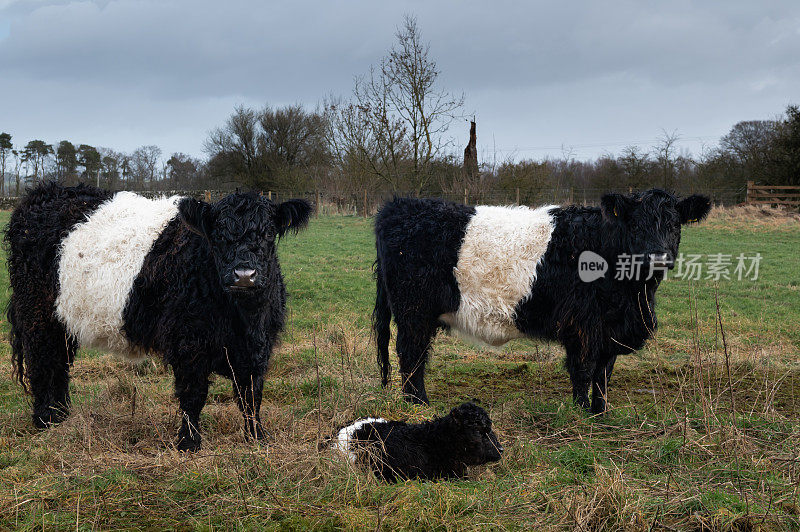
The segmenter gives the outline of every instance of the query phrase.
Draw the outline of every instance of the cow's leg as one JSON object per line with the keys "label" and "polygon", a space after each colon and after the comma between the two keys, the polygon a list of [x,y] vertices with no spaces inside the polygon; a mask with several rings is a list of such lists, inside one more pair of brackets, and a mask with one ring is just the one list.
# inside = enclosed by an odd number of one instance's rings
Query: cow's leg
{"label": "cow's leg", "polygon": [[567,359],[566,357],[566,366],[570,376],[573,392],[573,401],[586,410],[590,409],[589,393],[589,389],[592,382],[596,362],[595,353],[587,350],[583,347],[579,341],[567,341],[565,344]]}
{"label": "cow's leg", "polygon": [[605,364],[598,364],[595,370],[593,381],[591,409],[592,414],[600,414],[605,412],[606,408],[606,402],[607,386],[613,370],[617,355],[611,355]]}
{"label": "cow's leg", "polygon": [[208,392],[210,371],[203,367],[194,366],[190,364],[173,364],[175,379],[175,393],[179,401],[182,412],[182,421],[177,436],[177,447],[179,451],[188,451],[193,452],[199,450],[201,445],[200,424],[199,415],[206,402]]}
{"label": "cow's leg", "polygon": [[429,404],[424,383],[424,373],[431,342],[436,332],[436,326],[431,324],[417,324],[413,326],[408,324],[398,324],[398,332],[396,346],[398,353],[403,392],[407,400],[420,404]]}
{"label": "cow's leg", "polygon": [[257,439],[262,439],[266,438],[266,432],[263,428],[260,417],[260,411],[262,399],[264,379],[261,373],[256,372],[251,374],[244,374],[236,378],[234,382],[234,391],[237,398],[237,403],[243,415],[245,424],[245,433],[247,437],[251,437]]}
{"label": "cow's leg", "polygon": [[51,320],[26,319],[16,313],[12,336],[19,340],[12,343],[15,350],[21,349],[24,357],[25,373],[27,377],[29,389],[33,396],[33,410],[32,417],[34,425],[41,429],[62,421],[67,417],[70,408],[69,385],[69,367],[73,362],[77,346],[75,341],[69,337],[61,324]]}

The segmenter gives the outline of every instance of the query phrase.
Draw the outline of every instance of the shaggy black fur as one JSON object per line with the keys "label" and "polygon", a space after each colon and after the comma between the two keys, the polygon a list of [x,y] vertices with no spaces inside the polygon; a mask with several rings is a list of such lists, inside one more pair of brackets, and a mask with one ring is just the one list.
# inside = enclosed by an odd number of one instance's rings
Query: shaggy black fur
{"label": "shaggy black fur", "polygon": [[68,413],[70,402],[68,389],[69,379],[68,369],[74,358],[77,345],[67,334],[63,325],[55,317],[55,302],[58,292],[58,263],[60,243],[74,225],[82,221],[111,196],[108,192],[82,185],[66,189],[51,182],[29,190],[13,212],[6,228],[4,241],[12,293],[8,304],[7,315],[11,328],[10,335],[14,372],[24,389],[33,395],[33,423],[43,429],[51,423],[60,422]]}
{"label": "shaggy black fur", "polygon": [[[289,230],[297,230],[306,224],[312,207],[304,200],[291,200],[279,205],[252,193],[236,193],[212,205],[186,198],[179,204],[179,216],[170,222],[154,244],[132,286],[123,315],[124,332],[133,344],[160,355],[174,369],[176,394],[184,414],[178,437],[179,450],[196,450],[200,448],[199,414],[206,401],[210,374],[215,373],[231,378],[246,424],[246,434],[259,438],[264,436],[259,414],[264,374],[271,351],[284,321],[286,293],[275,249],[276,239]],[[32,327],[14,302],[23,297],[33,308],[42,307],[58,329],[37,329],[41,344],[12,343],[18,360],[24,352],[26,374],[34,395],[34,404],[61,411],[69,398],[53,401],[54,385],[35,375],[44,372],[66,382],[68,365],[58,363],[56,344],[63,352],[66,334],[52,316],[57,289],[52,279],[44,286],[29,265],[41,262],[41,248],[52,244],[54,252],[47,259],[46,279],[57,277],[57,245],[78,219],[71,218],[68,225],[48,216],[40,220],[34,213],[41,211],[69,211],[77,208],[76,189],[96,199],[94,206],[110,196],[105,192],[87,187],[72,189],[50,185],[32,190],[12,217],[22,229],[8,232],[6,238],[10,248],[10,260],[23,262],[12,279],[13,296],[9,314],[13,329]],[[232,287],[236,268],[256,270],[254,288]],[[26,248],[20,234],[27,230],[34,234],[57,235],[46,241]],[[34,420],[39,427],[62,419],[56,416],[42,417],[42,410],[34,407]],[[53,206],[53,199],[41,200],[32,208],[32,198],[62,198]],[[81,218],[92,209],[84,208]],[[76,343],[68,338],[73,351]]]}
{"label": "shaggy black fur", "polygon": [[421,479],[430,480],[465,477],[467,467],[499,461],[504,450],[492,428],[492,422],[485,410],[472,403],[465,403],[455,408],[446,416],[418,424],[411,424],[394,421],[371,423],[364,425],[355,431],[349,445],[349,450],[356,454],[356,461],[372,469],[378,477],[388,482],[409,479]]}
{"label": "shaggy black fur", "polygon": [[474,207],[437,200],[396,198],[382,207],[375,220],[377,258],[375,268],[377,291],[376,303],[373,313],[373,325],[375,332],[383,387],[388,383],[390,366],[389,361],[390,321],[393,313],[397,327],[396,347],[398,352],[404,392],[412,400],[428,403],[424,383],[424,370],[431,341],[438,327],[443,326],[437,321],[440,315],[457,310],[460,302],[460,296],[453,270],[457,263],[459,250],[468,222],[475,213]]}
{"label": "shaggy black fur", "polygon": [[[673,262],[678,252],[681,225],[702,220],[710,209],[710,198],[696,195],[680,200],[665,191],[654,189],[633,195],[606,194],[599,208],[572,206],[554,209],[555,228],[531,289],[531,295],[516,308],[516,327],[527,336],[559,340],[566,348],[566,366],[571,378],[575,402],[595,413],[605,412],[607,384],[617,356],[639,350],[657,327],[653,297],[663,275],[645,279],[649,266],[642,266],[644,276],[638,280],[614,280],[619,254],[667,254],[668,261]],[[398,350],[401,368],[425,355],[439,323],[437,317],[456,308],[436,307],[436,312],[423,312],[440,301],[442,292],[452,301],[458,298],[452,294],[455,279],[452,273],[460,242],[432,247],[428,243],[435,240],[438,227],[421,225],[418,220],[425,217],[424,209],[430,209],[430,220],[438,220],[447,203],[437,202],[434,210],[430,201],[396,200],[383,207],[393,216],[385,218],[382,210],[375,221],[378,252],[376,314],[381,313],[382,319],[376,321],[379,357],[383,354],[382,331],[388,322],[386,302],[390,302],[391,312],[398,324],[413,332],[416,351]],[[585,250],[593,251],[608,260],[610,271],[602,278],[590,283],[582,282],[578,275],[578,256]],[[458,216],[444,225],[442,232],[449,235],[463,233],[469,218]],[[436,285],[424,283],[419,273],[410,276],[403,270],[411,262],[415,271],[436,270],[432,277],[440,282]],[[427,402],[423,384],[403,389],[411,399]],[[398,235],[403,235],[405,263],[397,254],[390,256],[380,250],[397,248]],[[402,209],[409,210],[409,216],[402,217]],[[413,382],[423,382],[421,373]],[[588,395],[593,383],[591,405]],[[464,207],[452,205],[458,212]]]}

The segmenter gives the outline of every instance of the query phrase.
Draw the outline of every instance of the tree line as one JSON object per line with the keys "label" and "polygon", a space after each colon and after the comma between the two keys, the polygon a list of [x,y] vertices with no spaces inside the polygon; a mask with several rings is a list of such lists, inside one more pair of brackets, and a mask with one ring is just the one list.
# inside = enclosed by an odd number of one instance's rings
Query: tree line
{"label": "tree line", "polygon": [[158,146],[145,145],[128,154],[65,140],[53,146],[39,139],[15,147],[8,132],[0,135],[0,194],[19,194],[20,186],[43,179],[55,179],[66,184],[88,182],[116,190],[168,190],[252,188],[258,190],[320,191],[332,194],[376,193],[467,194],[475,198],[489,191],[514,191],[524,203],[536,200],[543,190],[557,188],[609,190],[641,189],[656,186],[681,192],[700,190],[743,190],[748,179],[761,184],[800,184],[800,109],[792,104],[776,119],[743,121],[735,124],[716,146],[696,156],[678,150],[679,133],[664,131],[652,147],[628,146],[616,154],[606,154],[591,160],[577,160],[567,147],[560,158],[518,159],[514,155],[498,160],[494,153],[477,160],[474,120],[470,139],[464,134],[456,141],[451,132],[455,123],[465,124],[464,95],[452,93],[441,87],[439,70],[414,18],[407,16],[395,34],[395,44],[366,74],[357,78],[350,96],[326,98],[312,110],[301,105],[262,108],[236,107],[225,123],[211,131],[204,142],[205,161],[178,152],[166,157]]}
{"label": "tree line", "polygon": [[98,185],[113,190],[155,190],[203,188],[213,184],[207,179],[205,162],[182,153],[174,153],[165,159],[160,148],[154,145],[141,146],[131,153],[118,152],[113,149],[82,144],[77,145],[68,140],[63,140],[54,146],[40,139],[32,140],[23,145],[14,146],[12,134],[0,132],[0,191],[0,195],[19,195],[22,187],[44,180],[55,180],[66,185],[73,185],[81,182]]}

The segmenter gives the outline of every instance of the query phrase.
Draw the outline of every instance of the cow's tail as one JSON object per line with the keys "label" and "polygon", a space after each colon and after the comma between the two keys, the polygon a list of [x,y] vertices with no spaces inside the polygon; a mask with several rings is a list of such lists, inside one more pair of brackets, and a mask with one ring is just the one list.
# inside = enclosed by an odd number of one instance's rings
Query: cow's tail
{"label": "cow's tail", "polygon": [[381,374],[381,383],[384,388],[388,385],[390,369],[389,356],[389,344],[391,336],[390,326],[391,318],[391,309],[389,303],[388,297],[379,259],[375,264],[376,296],[375,305],[372,316],[372,324],[375,335],[378,353],[377,360]]}
{"label": "cow's tail", "polygon": [[7,310],[7,316],[10,326],[10,333],[9,337],[12,351],[12,373],[17,379],[25,391],[28,392],[26,381],[26,373],[24,365],[24,352],[21,332],[15,310],[15,306],[12,294],[12,301],[9,302]]}

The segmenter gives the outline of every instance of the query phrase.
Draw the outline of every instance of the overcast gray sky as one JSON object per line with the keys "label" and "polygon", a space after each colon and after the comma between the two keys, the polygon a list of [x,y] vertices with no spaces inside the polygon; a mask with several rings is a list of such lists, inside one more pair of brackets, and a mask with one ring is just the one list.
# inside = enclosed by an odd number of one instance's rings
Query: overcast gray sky
{"label": "overcast gray sky", "polygon": [[[413,14],[441,70],[442,87],[466,96],[465,112],[477,114],[479,151],[483,158],[538,158],[562,155],[562,146],[579,159],[619,151],[628,143],[649,147],[664,130],[680,134],[682,147],[696,154],[705,146],[712,146],[739,120],[774,118],[790,103],[800,103],[800,1],[576,1],[562,2],[392,1],[340,1],[144,0],[0,0],[0,131],[10,132],[18,144],[38,137],[54,143],[62,139],[128,151],[144,144],[158,144],[166,154],[179,150],[199,157],[207,131],[223,123],[236,104],[255,106],[301,103],[314,107],[325,95],[349,95],[355,75],[364,74],[391,46],[404,14]],[[461,145],[466,139],[469,124],[457,121],[451,131]]]}

